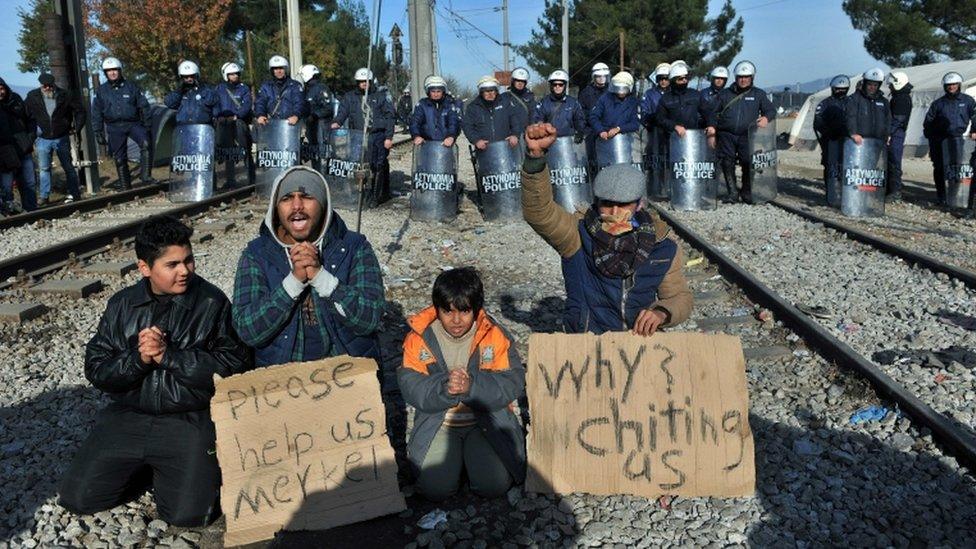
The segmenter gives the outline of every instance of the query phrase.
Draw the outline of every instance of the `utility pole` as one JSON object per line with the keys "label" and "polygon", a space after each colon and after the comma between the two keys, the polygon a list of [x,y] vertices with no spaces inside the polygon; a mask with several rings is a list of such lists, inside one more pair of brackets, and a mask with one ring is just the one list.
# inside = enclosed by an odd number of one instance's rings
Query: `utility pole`
{"label": "utility pole", "polygon": [[252,93],[253,93],[257,82],[257,76],[254,71],[251,34],[253,33],[249,30],[245,30],[245,42],[247,61],[248,76],[251,82]]}
{"label": "utility pole", "polygon": [[437,66],[434,41],[435,33],[435,24],[433,12],[433,0],[408,0],[408,12],[410,47],[411,97],[414,104],[423,94],[423,82],[426,77],[433,74],[437,74]]}
{"label": "utility pole", "polygon": [[287,0],[287,16],[289,60],[289,64],[292,78],[300,80],[299,70],[303,63],[302,58],[302,54],[298,0]]}
{"label": "utility pole", "polygon": [[619,30],[619,63],[621,72],[625,70],[625,64],[624,60],[625,52],[625,34],[623,30]]}
{"label": "utility pole", "polygon": [[401,40],[402,32],[398,25],[394,24],[389,35],[391,42],[391,54],[394,68],[392,72],[392,76],[393,84],[392,88],[395,93],[401,93],[401,88],[398,79],[399,73],[402,67],[403,59],[403,50]]}
{"label": "utility pole", "polygon": [[562,70],[569,72],[569,23],[568,0],[562,0]]}
{"label": "utility pole", "polygon": [[504,58],[503,69],[505,73],[510,73],[510,66],[509,49],[510,45],[509,36],[509,21],[508,0],[502,0],[503,26],[503,56]]}

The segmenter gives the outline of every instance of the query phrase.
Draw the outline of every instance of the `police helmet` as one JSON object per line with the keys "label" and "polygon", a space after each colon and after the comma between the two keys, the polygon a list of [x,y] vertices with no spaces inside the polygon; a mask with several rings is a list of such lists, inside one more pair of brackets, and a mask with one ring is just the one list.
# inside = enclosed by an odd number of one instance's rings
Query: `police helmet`
{"label": "police helmet", "polygon": [[493,89],[497,91],[499,86],[498,80],[492,76],[487,76],[487,75],[480,78],[477,84],[478,91],[488,90]]}
{"label": "police helmet", "polygon": [[888,81],[891,86],[894,90],[898,91],[904,88],[909,82],[908,76],[905,72],[901,71],[892,71],[888,76]]}
{"label": "police helmet", "polygon": [[320,70],[313,64],[304,64],[299,70],[299,74],[303,82],[307,83],[312,80],[315,75],[320,75]]}
{"label": "police helmet", "polygon": [[672,64],[669,71],[668,78],[671,80],[681,77],[687,77],[689,72],[687,66],[683,64]]}
{"label": "police helmet", "polygon": [[105,71],[113,69],[122,70],[122,64],[120,60],[114,57],[109,57],[104,59],[102,63],[102,70]]}
{"label": "police helmet", "polygon": [[234,73],[240,74],[242,71],[241,67],[236,63],[232,62],[227,62],[222,67],[222,74],[225,81],[229,80],[229,75]]}
{"label": "police helmet", "polygon": [[179,64],[178,69],[178,75],[182,77],[189,76],[194,76],[199,75],[199,69],[198,65],[194,62],[189,60],[184,60]]}
{"label": "police helmet", "polygon": [[850,89],[850,79],[845,75],[841,74],[832,78],[830,82],[830,89]]}
{"label": "police helmet", "polygon": [[594,64],[591,70],[591,76],[610,76],[610,70],[607,64],[600,62],[595,64]]}
{"label": "police helmet", "polygon": [[671,66],[669,63],[661,63],[656,66],[654,73],[655,80],[662,78],[668,78]]}
{"label": "police helmet", "polygon": [[624,70],[614,75],[611,81],[611,91],[616,94],[623,93],[629,94],[632,91],[634,83],[634,79],[632,75]]}
{"label": "police helmet", "polygon": [[952,71],[947,73],[943,76],[942,81],[943,87],[951,84],[962,84],[963,79],[960,73]]}
{"label": "police helmet", "polygon": [[511,79],[521,81],[528,82],[529,78],[529,74],[527,70],[523,68],[519,67],[514,69],[511,74]]}
{"label": "police helmet", "polygon": [[445,79],[440,76],[436,75],[431,75],[426,78],[424,84],[424,88],[425,92],[429,94],[432,89],[440,89],[446,93],[446,83]]}
{"label": "police helmet", "polygon": [[718,66],[713,68],[708,77],[713,80],[718,78],[727,79],[729,78],[729,72],[727,68],[723,66]]}
{"label": "police helmet", "polygon": [[733,73],[736,77],[745,76],[750,76],[754,77],[756,72],[756,67],[752,62],[748,61],[741,61],[735,65]]}
{"label": "police helmet", "polygon": [[880,84],[885,79],[884,72],[882,69],[876,67],[866,70],[862,75],[862,79],[866,82],[876,82]]}
{"label": "police helmet", "polygon": [[354,80],[358,82],[361,81],[372,81],[373,77],[372,71],[367,68],[363,67],[356,70],[354,76]]}
{"label": "police helmet", "polygon": [[548,82],[551,83],[559,81],[563,82],[565,85],[569,80],[569,76],[567,72],[560,69],[561,70],[556,70],[551,73],[548,78]]}
{"label": "police helmet", "polygon": [[268,65],[269,69],[279,68],[283,68],[287,69],[289,65],[288,60],[284,57],[280,55],[273,55],[269,60]]}

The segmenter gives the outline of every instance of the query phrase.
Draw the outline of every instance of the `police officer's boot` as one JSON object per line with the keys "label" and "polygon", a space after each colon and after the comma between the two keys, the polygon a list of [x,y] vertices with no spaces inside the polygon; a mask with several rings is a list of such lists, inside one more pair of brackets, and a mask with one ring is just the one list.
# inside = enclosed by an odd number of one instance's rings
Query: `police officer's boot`
{"label": "police officer's boot", "polygon": [[120,189],[127,190],[132,189],[131,176],[127,157],[122,159],[116,159],[115,161],[118,177],[118,181],[115,187]]}
{"label": "police officer's boot", "polygon": [[[745,202],[752,203],[751,184],[752,186],[752,172],[751,165],[747,164],[742,167],[742,178],[740,196],[740,200]],[[733,168],[733,174],[734,172],[734,166]]]}
{"label": "police officer's boot", "polygon": [[146,146],[140,149],[140,176],[141,182],[145,185],[151,184],[153,181],[151,174],[152,167],[149,148],[150,147]]}
{"label": "police officer's boot", "polygon": [[378,204],[383,204],[391,199],[390,182],[390,177],[389,164],[385,162],[378,170]]}
{"label": "police officer's boot", "polygon": [[726,196],[722,202],[731,204],[739,201],[739,194],[736,185],[735,165],[724,161],[721,165],[726,187]]}

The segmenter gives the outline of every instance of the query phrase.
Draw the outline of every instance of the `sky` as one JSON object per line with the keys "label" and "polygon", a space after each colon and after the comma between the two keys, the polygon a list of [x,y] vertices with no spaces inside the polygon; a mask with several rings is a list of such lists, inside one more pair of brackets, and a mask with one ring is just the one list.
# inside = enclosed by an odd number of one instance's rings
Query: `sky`
{"label": "sky", "polygon": [[[840,73],[855,74],[874,66],[888,67],[875,60],[863,49],[863,33],[854,29],[841,7],[842,0],[733,0],[733,4],[744,21],[744,47],[737,59],[749,59],[758,66],[757,85],[769,87],[824,78]],[[442,72],[464,82],[474,83],[481,75],[489,73],[502,65],[502,48],[456,17],[451,12],[469,21],[500,42],[502,34],[501,0],[437,0],[437,28]],[[13,15],[15,7],[28,5],[29,0],[0,0],[9,16],[0,19],[0,76],[13,86],[36,87],[36,75],[17,71],[19,18]],[[510,40],[514,45],[528,41],[544,6],[544,0],[509,0],[509,26]],[[408,33],[406,10],[407,0],[384,0],[379,30],[385,37],[395,22]],[[723,0],[709,0],[713,14],[720,8]],[[514,66],[524,64],[524,60],[516,58]],[[403,37],[405,47],[409,46],[409,37]],[[372,0],[366,0],[367,8],[371,10]]]}

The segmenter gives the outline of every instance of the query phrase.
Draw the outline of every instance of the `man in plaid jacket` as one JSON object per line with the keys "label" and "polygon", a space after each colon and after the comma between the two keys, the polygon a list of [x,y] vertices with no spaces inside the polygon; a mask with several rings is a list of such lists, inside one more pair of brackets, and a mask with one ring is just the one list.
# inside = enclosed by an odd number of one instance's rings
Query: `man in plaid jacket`
{"label": "man in plaid jacket", "polygon": [[377,335],[385,302],[381,271],[374,252],[364,236],[349,229],[338,214],[332,210],[327,183],[321,174],[306,167],[296,166],[282,174],[273,185],[269,207],[258,236],[248,244],[238,264],[233,299],[233,324],[241,339],[254,349],[256,367],[293,362],[302,362],[345,354],[381,360]]}

